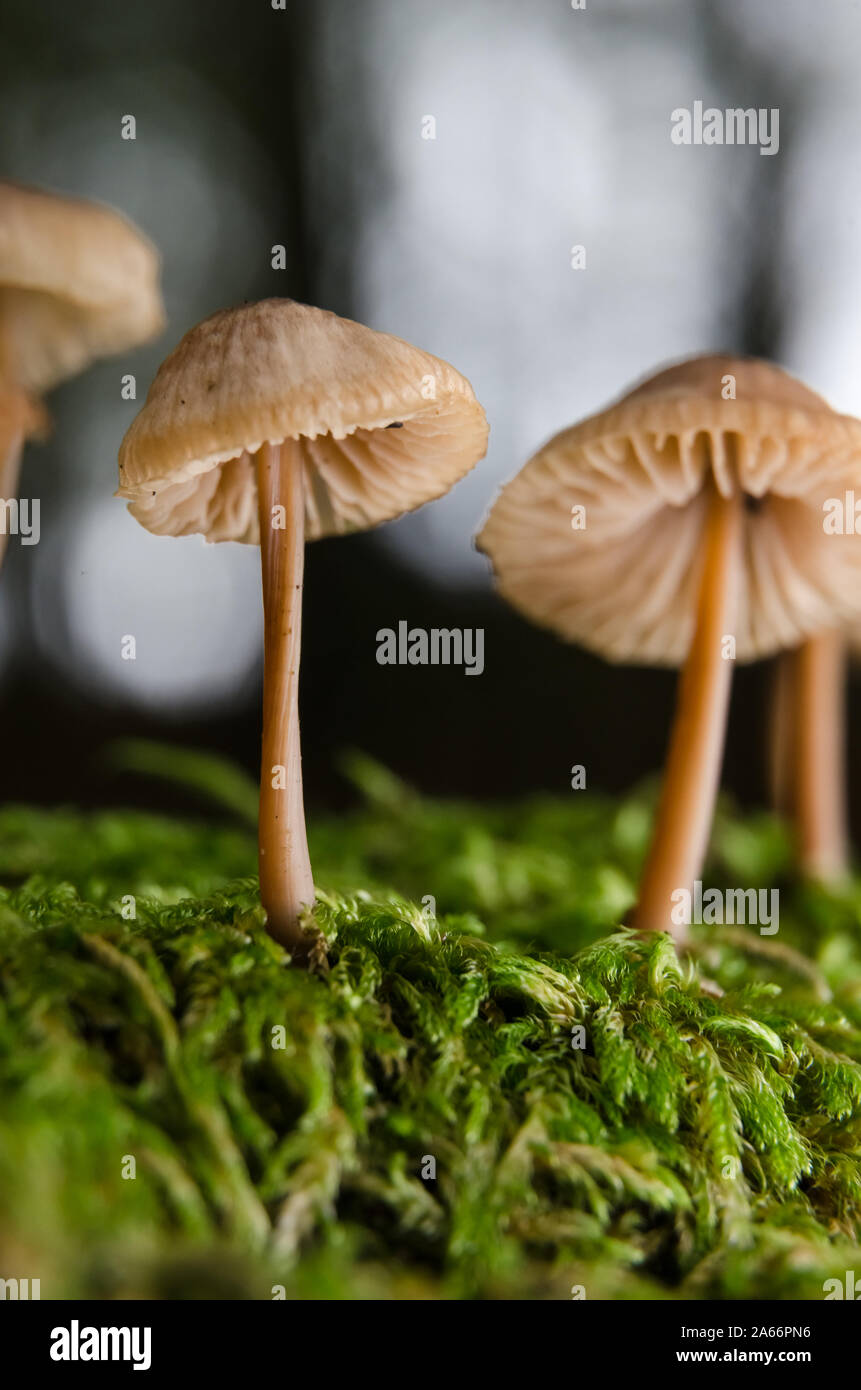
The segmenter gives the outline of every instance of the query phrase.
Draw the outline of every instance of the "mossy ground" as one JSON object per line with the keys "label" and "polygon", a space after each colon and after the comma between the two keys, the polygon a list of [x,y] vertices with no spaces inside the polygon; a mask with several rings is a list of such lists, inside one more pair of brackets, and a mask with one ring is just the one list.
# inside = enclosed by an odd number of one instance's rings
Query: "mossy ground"
{"label": "mossy ground", "polygon": [[[0,1276],[42,1278],[42,1297],[263,1297],[280,1283],[289,1297],[568,1297],[577,1284],[591,1297],[823,1297],[823,1281],[855,1266],[861,1204],[861,888],[837,896],[795,886],[786,834],[769,818],[719,814],[708,877],[716,885],[781,886],[780,934],[761,938],[754,929],[699,928],[693,959],[680,962],[666,936],[645,944],[622,929],[649,829],[649,797],[613,801],[582,795],[494,809],[424,801],[374,765],[355,759],[351,771],[367,798],[362,812],[311,828],[328,962],[312,975],[293,969],[263,931],[254,875],[253,788],[208,764],[171,765],[237,812],[236,829],[119,812],[94,816],[13,808],[0,812],[0,1203]],[[720,999],[700,989],[701,974],[725,989]],[[436,1159],[436,1180],[421,1177],[427,1155]],[[583,1024],[585,1047],[572,1047],[575,1026]]]}

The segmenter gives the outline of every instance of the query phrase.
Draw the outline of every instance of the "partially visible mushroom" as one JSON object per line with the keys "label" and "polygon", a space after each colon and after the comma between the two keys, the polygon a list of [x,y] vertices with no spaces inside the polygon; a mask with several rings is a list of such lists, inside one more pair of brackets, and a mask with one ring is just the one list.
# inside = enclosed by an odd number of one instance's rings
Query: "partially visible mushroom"
{"label": "partially visible mushroom", "polygon": [[118,212],[98,204],[0,181],[0,378],[38,396],[100,357],[111,355],[155,337],[165,325],[159,285],[159,257],[149,241]]}
{"label": "partially visible mushroom", "polygon": [[792,651],[781,654],[776,661],[770,700],[769,786],[772,808],[793,824],[797,842],[799,867],[805,876],[833,886],[845,881],[849,871],[849,846],[846,759],[848,654],[857,643],[857,630],[822,632]]}
{"label": "partially visible mushroom", "polygon": [[261,543],[265,636],[263,731],[259,840],[261,896],[271,934],[300,959],[310,948],[299,917],[315,896],[304,819],[298,711],[298,689],[304,540],[369,528],[443,494],[485,454],[488,431],[484,413],[467,381],[446,363],[398,339],[318,309],[286,300],[270,300],[215,314],[190,331],[161,366],[144,405],[120,448],[120,496],[130,499],[130,513],[151,533],[174,536],[201,534],[208,540]]}
{"label": "partially visible mushroom", "polygon": [[804,873],[825,883],[837,884],[848,874],[848,839],[846,797],[846,691],[847,669],[845,635],[833,630],[814,634],[792,654],[791,718],[789,761],[796,771],[790,804],[797,831],[800,864]]}
{"label": "partially visible mushroom", "polygon": [[[661,372],[608,409],[553,438],[501,493],[478,540],[493,562],[501,593],[529,617],[615,661],[684,666],[657,817],[634,921],[639,928],[679,931],[671,916],[674,892],[691,889],[704,861],[720,774],[733,659],[748,661],[772,654],[851,618],[861,610],[861,549],[836,545],[823,529],[823,502],[856,471],[861,454],[861,422],[835,414],[812,392],[777,367],[755,360],[714,355],[692,359]],[[572,505],[584,508],[582,529],[571,529]]]}
{"label": "partially visible mushroom", "polygon": [[[47,418],[37,403],[42,394],[95,359],[147,341],[160,331],[165,320],[158,284],[159,260],[151,244],[119,214],[101,205],[0,181],[0,491],[0,498],[8,502],[17,492],[21,449],[26,438],[44,431]],[[0,560],[5,539],[0,536]]]}

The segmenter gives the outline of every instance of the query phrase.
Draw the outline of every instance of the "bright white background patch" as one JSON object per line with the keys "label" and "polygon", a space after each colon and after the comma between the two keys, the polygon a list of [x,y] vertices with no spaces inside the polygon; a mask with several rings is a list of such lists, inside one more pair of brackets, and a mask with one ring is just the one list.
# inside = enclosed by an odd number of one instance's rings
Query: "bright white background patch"
{"label": "bright white background patch", "polygon": [[[632,22],[611,32],[597,6],[584,17],[564,5],[535,7],[476,0],[468,6],[429,6],[422,0],[374,0],[361,7],[362,44],[346,42],[344,6],[329,33],[329,76],[345,94],[340,110],[351,111],[351,90],[364,83],[381,95],[371,112],[372,139],[365,159],[383,173],[360,188],[356,315],[447,358],[470,379],[492,422],[489,458],[447,497],[379,534],[382,542],[441,582],[487,582],[485,562],[472,551],[472,537],[499,484],[514,474],[552,433],[600,407],[660,361],[721,344],[742,271],[747,184],[756,172],[750,159],[730,161],[738,151],[714,150],[709,162],[669,141],[669,112],[694,94],[723,107],[730,96],[718,88],[676,7],[666,7],[666,23],[625,6]],[[571,269],[571,247],[585,245],[586,270]],[[422,139],[423,116],[435,117],[436,140]],[[324,138],[338,138],[335,116],[330,115]]]}
{"label": "bright white background patch", "polygon": [[[208,545],[199,537],[179,539],[150,536],[130,517],[121,502],[105,499],[64,518],[63,532],[39,548],[34,591],[33,618],[42,655],[81,690],[173,714],[213,713],[246,696],[257,675],[262,646],[262,610],[259,549],[235,544]],[[136,660],[122,659],[122,638],[135,637]]]}

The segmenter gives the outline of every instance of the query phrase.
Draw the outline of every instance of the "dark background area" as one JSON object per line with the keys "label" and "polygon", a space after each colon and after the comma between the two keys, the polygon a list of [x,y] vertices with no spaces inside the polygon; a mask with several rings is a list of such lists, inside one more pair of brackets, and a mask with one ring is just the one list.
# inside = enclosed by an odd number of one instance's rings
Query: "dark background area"
{"label": "dark background area", "polygon": [[[50,397],[54,438],[25,456],[24,493],[42,497],[43,539],[38,547],[11,546],[2,579],[6,602],[0,626],[3,797],[8,800],[191,807],[180,791],[109,772],[104,753],[115,738],[133,735],[220,751],[257,770],[260,666],[247,662],[226,696],[210,702],[203,677],[192,699],[147,701],[100,677],[67,609],[85,565],[50,565],[84,512],[114,490],[117,447],[160,360],[193,322],[222,305],[275,294],[301,298],[414,340],[450,359],[471,379],[491,418],[492,451],[467,485],[468,501],[378,535],[319,542],[307,548],[302,707],[306,795],[312,809],[346,804],[352,793],[337,769],[342,749],[362,748],[426,791],[483,798],[568,789],[571,764],[585,764],[590,788],[624,789],[660,766],[675,691],[675,673],[615,667],[531,627],[495,598],[482,561],[455,564],[496,490],[555,429],[601,407],[635,377],[687,352],[722,348],[771,356],[807,376],[842,409],[853,410],[855,289],[845,259],[858,243],[854,108],[845,107],[842,128],[828,123],[834,94],[857,83],[858,7],[765,4],[610,4],[574,14],[564,2],[438,0],[433,6],[382,0],[288,0],[285,13],[260,0],[127,3],[0,0],[0,175],[110,201],[136,220],[162,249],[169,328],[159,343],[72,380]],[[456,138],[436,142],[437,166],[474,142],[474,162],[457,166],[477,235],[466,243],[431,189],[441,223],[429,229],[442,269],[411,259],[425,193],[404,202],[403,111],[408,111],[417,162],[427,156],[417,135],[421,116],[451,103],[460,115]],[[699,98],[723,104],[781,107],[781,152],[767,159],[754,150],[672,150],[669,111]],[[486,671],[377,666],[375,631],[406,618],[413,627],[484,627]],[[723,782],[747,803],[763,800],[768,667],[738,669]],[[540,41],[577,100],[591,83],[601,148],[592,175],[587,128],[567,131],[564,105],[533,133],[522,123],[557,90],[543,80]],[[575,291],[567,251],[586,225],[594,275]],[[544,228],[558,217],[559,282],[544,270]],[[526,165],[546,159],[547,217],[535,203]],[[127,369],[138,373],[139,402],[121,403],[116,382]],[[461,77],[441,89],[440,53],[459,61]],[[513,215],[488,229],[481,219],[490,198]],[[136,114],[138,141],[120,144],[120,117]],[[167,545],[196,545],[148,538],[156,577]],[[556,192],[570,160],[573,194],[560,210]],[[272,271],[268,249],[287,246],[288,272]],[[219,617],[202,606],[186,620],[203,627]],[[232,631],[224,632],[224,662],[233,660]],[[181,577],[161,604],[181,602]],[[651,148],[655,163],[655,205],[649,202]],[[135,527],[115,501],[116,527]],[[119,611],[115,634],[136,631]],[[439,187],[455,188],[453,163]],[[811,200],[823,216],[809,224]]]}

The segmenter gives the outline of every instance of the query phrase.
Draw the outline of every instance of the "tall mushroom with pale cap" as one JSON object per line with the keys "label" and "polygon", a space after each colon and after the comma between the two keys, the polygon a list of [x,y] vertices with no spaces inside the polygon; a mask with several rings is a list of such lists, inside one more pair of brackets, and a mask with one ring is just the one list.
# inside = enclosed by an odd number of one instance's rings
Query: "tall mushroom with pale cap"
{"label": "tall mushroom with pale cap", "polygon": [[[608,409],[555,436],[501,492],[479,537],[479,547],[490,556],[502,594],[528,617],[616,662],[684,667],[653,838],[643,874],[634,926],[681,933],[673,919],[674,892],[691,889],[703,866],[720,774],[733,660],[749,661],[776,653],[852,618],[861,605],[861,549],[824,533],[823,502],[857,473],[861,452],[861,422],[833,413],[818,396],[780,369],[763,361],[713,355],[691,359],[657,374]],[[818,648],[811,644],[808,681],[815,683]]]}
{"label": "tall mushroom with pale cap", "polygon": [[92,360],[141,344],[158,334],[165,322],[159,286],[159,257],[147,239],[127,220],[106,206],[0,181],[0,496],[5,502],[16,494],[21,451],[25,439],[41,432],[47,419],[37,402],[46,391],[85,368]]}
{"label": "tall mushroom with pale cap", "polygon": [[279,298],[219,312],[191,330],[161,366],[142,409],[120,448],[120,496],[130,499],[130,513],[151,533],[172,536],[201,534],[208,540],[261,544],[265,649],[259,850],[261,896],[271,934],[300,958],[310,946],[299,917],[315,896],[304,819],[298,708],[304,540],[362,530],[393,518],[447,492],[485,453],[488,431],[485,415],[468,382],[452,366],[402,341],[314,307]]}

